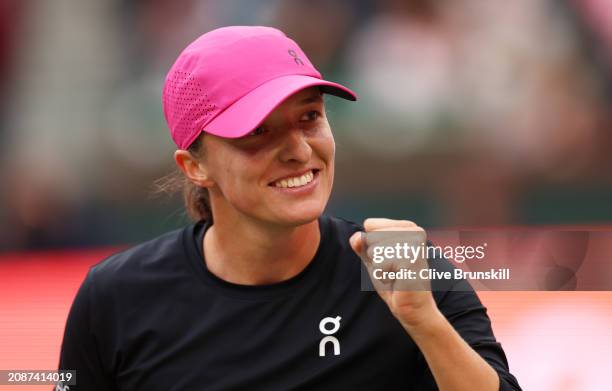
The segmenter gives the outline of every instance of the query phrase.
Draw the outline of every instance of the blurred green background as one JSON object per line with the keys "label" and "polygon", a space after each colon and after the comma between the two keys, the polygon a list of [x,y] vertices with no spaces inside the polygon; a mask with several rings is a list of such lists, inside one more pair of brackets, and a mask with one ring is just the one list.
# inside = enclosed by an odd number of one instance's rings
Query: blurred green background
{"label": "blurred green background", "polygon": [[139,242],[187,222],[180,197],[153,197],[152,182],[174,170],[172,155],[174,151],[161,111],[161,89],[166,72],[183,47],[202,33],[224,25],[268,25],[278,27],[296,40],[327,79],[342,82],[360,94],[360,102],[351,103],[331,97],[326,101],[337,144],[336,184],[327,212],[354,220],[377,216],[411,219],[426,227],[505,225],[599,224],[612,222],[612,142],[610,106],[612,99],[612,6],[605,0],[428,1],[420,0],[297,1],[293,0],[1,0],[0,13],[0,250],[101,246]]}

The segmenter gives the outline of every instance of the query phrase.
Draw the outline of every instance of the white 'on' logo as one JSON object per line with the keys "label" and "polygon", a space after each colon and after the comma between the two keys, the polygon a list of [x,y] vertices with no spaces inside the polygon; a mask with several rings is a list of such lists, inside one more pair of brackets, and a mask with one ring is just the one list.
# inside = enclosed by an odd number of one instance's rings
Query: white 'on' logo
{"label": "white 'on' logo", "polygon": [[[334,356],[340,355],[340,345],[339,340],[335,337],[331,335],[335,334],[339,330],[341,317],[338,316],[334,318],[330,317],[323,318],[320,322],[319,327],[320,332],[327,336],[321,339],[319,346],[319,356],[324,358],[326,351],[325,353],[326,344],[331,342],[333,346]],[[327,329],[326,325],[331,323],[332,327],[331,329]]]}

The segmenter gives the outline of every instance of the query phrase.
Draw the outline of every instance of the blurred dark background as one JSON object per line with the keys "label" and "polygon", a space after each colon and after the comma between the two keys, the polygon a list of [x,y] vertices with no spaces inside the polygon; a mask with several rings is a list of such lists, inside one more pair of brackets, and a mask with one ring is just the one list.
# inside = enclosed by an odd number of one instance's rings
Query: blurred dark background
{"label": "blurred dark background", "polygon": [[449,2],[422,0],[299,1],[291,0],[0,0],[0,250],[101,246],[134,243],[187,223],[180,198],[152,197],[152,182],[174,170],[172,145],[161,111],[161,90],[165,73],[184,46],[202,33],[224,25],[268,25],[280,28],[299,43],[326,78],[344,83],[361,95],[357,104],[328,97],[328,112],[337,143],[337,170],[334,194],[327,211],[355,221],[374,216],[411,219],[426,227],[502,225],[565,225],[602,224],[612,222],[612,114],[612,5],[606,0],[456,0]]}

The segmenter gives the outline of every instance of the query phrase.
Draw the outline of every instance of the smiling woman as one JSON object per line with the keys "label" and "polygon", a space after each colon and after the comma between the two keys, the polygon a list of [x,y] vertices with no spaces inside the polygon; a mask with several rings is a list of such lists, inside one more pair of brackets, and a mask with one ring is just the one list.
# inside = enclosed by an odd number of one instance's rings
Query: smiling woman
{"label": "smiling woman", "polygon": [[[114,255],[90,269],[76,297],[67,322],[59,368],[77,370],[77,386],[62,386],[71,390],[226,390],[230,389],[273,390],[411,389],[418,390],[520,390],[509,369],[503,350],[494,337],[486,311],[474,292],[443,291],[432,281],[431,291],[361,291],[360,231],[415,231],[425,239],[425,232],[414,223],[401,220],[367,219],[363,226],[323,214],[333,187],[335,146],[332,130],[327,120],[322,93],[356,101],[356,95],[344,86],[324,80],[297,44],[280,31],[267,27],[225,27],[202,35],[181,53],[167,75],[163,93],[164,114],[177,149],[173,159],[184,178],[187,207],[196,221],[190,225]],[[453,270],[446,260],[435,260],[437,267]]]}
{"label": "smiling woman", "polygon": [[[212,219],[212,214],[210,206],[210,196],[207,188],[197,185],[186,177],[179,168],[179,171],[156,181],[157,191],[161,193],[173,193],[182,189],[185,205],[189,215],[195,220]],[[319,87],[310,87],[287,99],[278,109],[279,113],[283,111],[283,107],[297,106],[297,113],[303,113],[298,124],[301,128],[310,133],[314,133],[318,130],[322,130],[319,125],[323,121],[327,122],[323,99]],[[313,167],[292,177],[280,178],[270,182],[269,186],[284,188],[298,188],[312,182],[321,170]],[[257,142],[261,143],[265,140],[269,140],[273,118],[278,116],[274,111],[265,122],[247,135],[236,140],[238,144],[255,146]],[[186,150],[193,159],[203,160],[206,153],[204,145],[204,137],[206,133],[202,132]],[[329,141],[334,142],[328,124],[326,124],[329,131]],[[297,98],[299,104],[295,104]],[[306,98],[301,99],[305,94]],[[208,138],[215,136],[209,135]]]}
{"label": "smiling woman", "polygon": [[[297,92],[285,100],[270,113],[256,130],[237,138],[226,138],[205,133],[202,137],[202,148],[209,153],[202,153],[200,160],[184,150],[178,150],[175,154],[176,163],[191,181],[208,189],[216,221],[233,221],[248,216],[272,223],[291,224],[303,224],[315,220],[323,211],[330,195],[333,180],[334,142],[330,127],[325,116],[324,104],[318,87],[311,87]],[[309,185],[299,186],[304,175],[304,181],[312,175]]]}

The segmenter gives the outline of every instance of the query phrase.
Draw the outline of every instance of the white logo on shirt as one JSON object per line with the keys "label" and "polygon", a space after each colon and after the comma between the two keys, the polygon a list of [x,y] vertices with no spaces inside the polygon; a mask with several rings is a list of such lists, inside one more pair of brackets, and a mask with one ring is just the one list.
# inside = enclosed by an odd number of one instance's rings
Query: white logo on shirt
{"label": "white logo on shirt", "polygon": [[[319,346],[319,356],[323,358],[326,354],[326,346],[330,341],[332,344],[335,357],[336,356],[340,355],[340,344],[338,339],[334,336],[331,336],[339,330],[341,317],[337,315],[335,318],[329,317],[323,318],[319,324],[319,328],[320,332],[327,336],[321,339]],[[326,325],[330,323],[332,324],[332,329],[327,329]]]}

